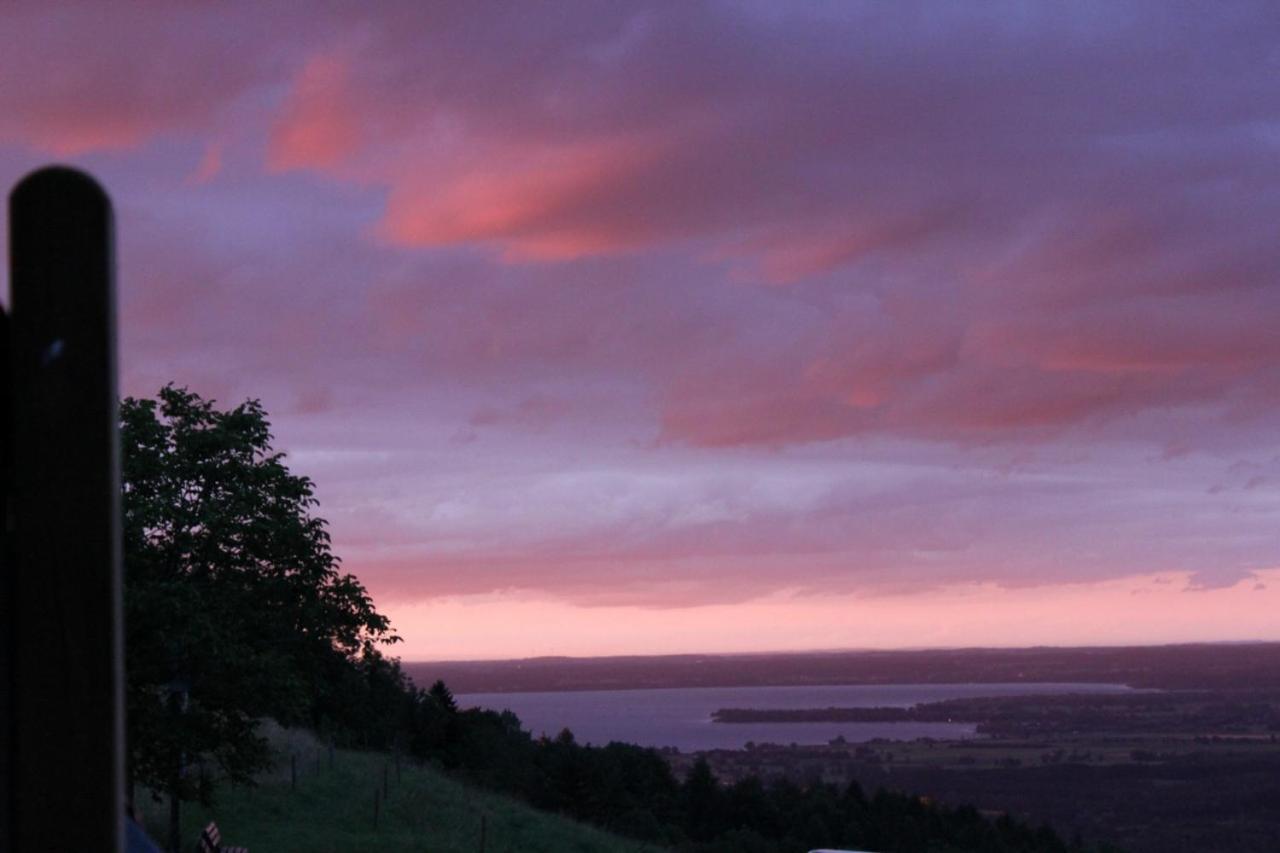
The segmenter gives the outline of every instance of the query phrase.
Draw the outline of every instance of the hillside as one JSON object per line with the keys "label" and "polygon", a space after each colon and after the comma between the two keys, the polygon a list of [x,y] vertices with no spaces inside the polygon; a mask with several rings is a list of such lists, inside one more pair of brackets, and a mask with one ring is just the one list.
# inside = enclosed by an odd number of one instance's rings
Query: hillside
{"label": "hillside", "polygon": [[[480,850],[481,825],[484,821],[486,852],[510,851],[556,853],[648,853],[661,849],[615,836],[570,820],[536,810],[511,799],[466,786],[429,767],[401,764],[399,782],[394,766],[384,754],[337,750],[330,770],[327,751],[297,738],[297,790],[291,790],[289,761],[287,756],[276,771],[252,788],[219,787],[213,807],[183,806],[183,839],[194,844],[201,827],[211,820],[216,820],[227,844],[247,846],[251,853],[392,853],[429,850],[435,853],[475,853]],[[140,797],[146,827],[156,841],[163,841],[166,807]],[[389,793],[374,827],[374,797],[382,785],[385,767]]]}

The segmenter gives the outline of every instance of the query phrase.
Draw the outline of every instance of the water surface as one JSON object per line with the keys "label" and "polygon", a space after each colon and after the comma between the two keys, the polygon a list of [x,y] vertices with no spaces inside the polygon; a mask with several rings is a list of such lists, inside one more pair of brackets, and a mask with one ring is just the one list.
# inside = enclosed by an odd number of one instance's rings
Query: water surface
{"label": "water surface", "polygon": [[554,736],[566,727],[572,731],[579,742],[601,745],[615,740],[653,747],[673,746],[683,751],[742,748],[747,742],[789,744],[824,744],[839,736],[855,743],[880,738],[906,740],[925,737],[955,739],[975,736],[975,725],[963,723],[898,722],[888,723],[831,722],[720,724],[710,722],[711,713],[720,708],[795,709],[838,707],[909,707],[916,704],[956,698],[1012,696],[1042,694],[1131,692],[1127,686],[1108,684],[1017,683],[1013,684],[935,684],[677,688],[629,690],[459,694],[456,698],[460,706],[514,711],[532,734]]}

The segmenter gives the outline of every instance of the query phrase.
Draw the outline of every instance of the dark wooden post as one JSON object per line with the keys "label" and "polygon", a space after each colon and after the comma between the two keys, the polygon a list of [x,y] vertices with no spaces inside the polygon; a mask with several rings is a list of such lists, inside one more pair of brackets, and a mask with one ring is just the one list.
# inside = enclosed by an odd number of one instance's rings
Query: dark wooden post
{"label": "dark wooden post", "polygon": [[[169,793],[168,808],[168,821],[166,849],[167,853],[181,853],[181,801],[176,790]],[[180,784],[182,770],[180,762],[173,783],[175,787]]]}
{"label": "dark wooden post", "polygon": [[379,795],[380,793],[379,788],[375,787],[374,798],[373,827],[375,831],[378,829],[380,802]]}
{"label": "dark wooden post", "polygon": [[296,790],[297,784],[297,758],[296,754],[291,754],[290,758],[291,764],[291,790]]}
{"label": "dark wooden post", "polygon": [[5,832],[0,848],[14,850],[123,850],[123,669],[113,233],[111,202],[93,179],[68,168],[49,168],[29,175],[10,196],[11,315],[8,327],[4,438],[6,523],[1,614],[4,633],[3,708]]}
{"label": "dark wooden post", "polygon": [[[182,847],[181,834],[181,802],[177,792],[187,772],[184,752],[179,748],[174,756],[175,762],[172,768],[172,790],[169,795],[169,811],[166,849],[171,853],[180,853]],[[168,697],[169,709],[176,731],[180,726],[181,718],[185,710],[188,693],[186,682],[181,679],[176,679],[170,683]]]}
{"label": "dark wooden post", "polygon": [[485,815],[481,816],[480,830],[479,853],[484,853],[486,845],[486,838],[487,820]]}

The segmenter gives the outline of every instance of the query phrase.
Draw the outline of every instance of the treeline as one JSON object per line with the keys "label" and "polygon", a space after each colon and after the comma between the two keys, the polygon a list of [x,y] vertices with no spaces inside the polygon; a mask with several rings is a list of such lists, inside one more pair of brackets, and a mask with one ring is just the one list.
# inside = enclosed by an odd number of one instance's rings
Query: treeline
{"label": "treeline", "polygon": [[[836,707],[801,709],[768,709],[728,708],[715,710],[711,716],[712,722],[724,724],[802,722],[952,722],[950,710],[940,707],[943,703],[923,703],[908,707],[880,706],[872,707]],[[967,718],[957,718],[956,722],[973,722]]]}
{"label": "treeline", "polygon": [[355,737],[375,749],[400,749],[482,787],[512,795],[542,809],[557,812],[625,836],[699,853],[777,853],[833,846],[912,853],[947,853],[951,851],[1036,851],[1042,853],[1115,850],[1109,847],[1065,843],[1050,827],[1032,827],[1005,815],[990,821],[971,807],[946,808],[911,795],[882,789],[869,796],[855,783],[843,788],[821,782],[802,786],[788,781],[766,782],[753,778],[726,785],[717,780],[705,761],[699,761],[682,781],[657,750],[617,742],[600,747],[579,744],[568,729],[553,738],[531,736],[512,712],[460,708],[441,680],[425,691],[416,689],[394,661],[386,660],[380,678],[388,685],[398,682],[402,692],[376,691],[394,702],[376,710],[373,722]]}
{"label": "treeline", "polygon": [[[630,656],[603,658],[550,657],[519,661],[479,661],[430,664],[430,678],[442,677],[456,690],[465,693],[505,690],[590,690],[607,678],[615,687],[628,689],[685,687],[795,685],[1009,683],[1110,683],[1169,690],[1280,689],[1280,642],[1131,647],[900,650],[761,654]],[[418,676],[423,664],[409,664],[410,675]]]}
{"label": "treeline", "polygon": [[910,707],[836,707],[801,709],[724,708],[712,713],[713,722],[729,724],[771,722],[960,722],[976,724],[980,733],[1007,736],[1039,736],[1085,732],[1173,732],[1188,733],[1215,732],[1280,732],[1280,691],[1266,689],[1255,691],[1183,691],[1110,694],[1077,694],[958,698],[918,704]]}

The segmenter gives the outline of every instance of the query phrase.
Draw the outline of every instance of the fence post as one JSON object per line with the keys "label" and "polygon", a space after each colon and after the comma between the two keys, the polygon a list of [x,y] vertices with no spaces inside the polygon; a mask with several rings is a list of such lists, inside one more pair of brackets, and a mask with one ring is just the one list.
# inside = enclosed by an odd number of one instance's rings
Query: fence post
{"label": "fence post", "polygon": [[296,752],[290,755],[291,763],[291,790],[296,790],[297,784],[297,759]]}
{"label": "fence post", "polygon": [[486,838],[487,820],[485,815],[481,815],[479,852],[480,853],[484,853],[486,845]]}
{"label": "fence post", "polygon": [[375,831],[378,829],[380,803],[379,798],[380,791],[375,786],[374,797],[374,814],[373,827]]}

